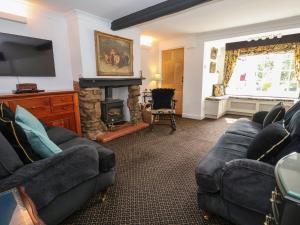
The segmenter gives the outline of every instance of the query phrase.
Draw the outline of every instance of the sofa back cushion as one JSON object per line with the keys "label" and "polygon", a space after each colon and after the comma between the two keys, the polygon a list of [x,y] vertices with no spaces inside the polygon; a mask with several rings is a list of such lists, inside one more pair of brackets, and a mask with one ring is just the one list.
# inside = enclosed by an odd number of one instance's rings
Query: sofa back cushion
{"label": "sofa back cushion", "polygon": [[272,108],[266,116],[263,122],[263,126],[264,128],[270,124],[281,120],[284,118],[285,113],[285,109],[282,103],[283,102],[281,102],[276,105],[272,107]]}
{"label": "sofa back cushion", "polygon": [[10,175],[19,168],[23,166],[24,165],[12,147],[0,131],[0,179],[2,179]]}
{"label": "sofa back cushion", "polygon": [[22,128],[12,120],[7,119],[9,118],[4,118],[0,117],[0,130],[5,137],[9,142],[24,164],[27,164],[37,160],[41,159],[41,157],[33,151],[32,147],[29,143],[27,138]]}
{"label": "sofa back cushion", "polygon": [[300,108],[299,110],[295,112],[289,121],[288,125],[287,123],[286,125],[286,129],[290,132],[292,137],[296,136],[296,135],[300,137]]}
{"label": "sofa back cushion", "polygon": [[7,118],[11,120],[14,120],[15,116],[14,112],[13,111],[12,112],[10,108],[5,105],[7,104],[1,103],[0,104],[0,117],[5,118]]}
{"label": "sofa back cushion", "polygon": [[290,141],[290,135],[289,131],[285,129],[283,125],[280,123],[272,123],[265,128],[258,134],[255,137],[251,143],[248,150],[247,154],[247,158],[267,162],[271,164],[276,164],[276,157],[284,148]]}
{"label": "sofa back cushion", "polygon": [[291,122],[290,121],[295,113],[299,110],[300,110],[300,101],[299,101],[295,103],[285,114],[284,118],[285,126],[289,126],[287,125]]}

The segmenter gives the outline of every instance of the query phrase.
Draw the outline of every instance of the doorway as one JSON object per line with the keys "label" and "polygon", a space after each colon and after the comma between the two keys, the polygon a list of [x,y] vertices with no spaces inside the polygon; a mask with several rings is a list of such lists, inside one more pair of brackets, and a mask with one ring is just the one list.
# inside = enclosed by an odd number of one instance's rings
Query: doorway
{"label": "doorway", "polygon": [[174,98],[176,101],[176,115],[182,116],[183,106],[183,86],[184,56],[184,48],[180,48],[176,49],[166,50],[162,51],[162,88],[171,88],[175,89],[175,94]]}

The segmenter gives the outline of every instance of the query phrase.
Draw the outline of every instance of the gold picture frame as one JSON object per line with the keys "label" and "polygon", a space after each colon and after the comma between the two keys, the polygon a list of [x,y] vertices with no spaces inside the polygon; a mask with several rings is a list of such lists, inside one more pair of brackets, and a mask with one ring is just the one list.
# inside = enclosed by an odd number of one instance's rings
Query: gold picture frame
{"label": "gold picture frame", "polygon": [[97,31],[96,30],[94,34],[95,36],[96,60],[97,76],[133,76],[133,40],[117,36],[104,33]]}
{"label": "gold picture frame", "polygon": [[210,58],[214,60],[217,58],[218,50],[219,49],[214,47],[212,48],[211,49],[211,53]]}
{"label": "gold picture frame", "polygon": [[214,62],[210,62],[209,74],[210,73],[216,73],[216,63]]}

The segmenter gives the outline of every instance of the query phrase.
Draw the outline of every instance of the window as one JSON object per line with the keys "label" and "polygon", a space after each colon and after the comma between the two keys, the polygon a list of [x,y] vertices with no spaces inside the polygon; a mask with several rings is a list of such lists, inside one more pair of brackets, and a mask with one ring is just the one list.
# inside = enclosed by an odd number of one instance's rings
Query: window
{"label": "window", "polygon": [[274,53],[261,55],[247,56],[240,56],[237,61],[233,74],[228,84],[227,93],[233,95],[267,96],[274,97],[291,97],[296,98],[299,94],[299,88],[297,79],[295,75],[294,64],[294,51],[283,53]]}

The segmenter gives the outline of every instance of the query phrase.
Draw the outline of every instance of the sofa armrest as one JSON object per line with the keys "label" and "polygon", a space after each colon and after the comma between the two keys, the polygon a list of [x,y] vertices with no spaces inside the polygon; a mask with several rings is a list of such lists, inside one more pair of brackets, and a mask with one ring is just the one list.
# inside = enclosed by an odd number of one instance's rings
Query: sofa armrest
{"label": "sofa armrest", "polygon": [[253,121],[258,123],[263,124],[263,122],[265,118],[269,112],[267,111],[260,111],[258,112],[257,112],[253,115],[252,120]]}
{"label": "sofa armrest", "polygon": [[79,145],[62,152],[51,157],[28,164],[15,171],[12,175],[0,181],[0,192],[15,187],[22,185],[25,186],[26,191],[36,204],[38,209],[46,205],[58,195],[65,192],[81,183],[98,175],[99,173],[99,168],[98,151],[93,147],[85,145]]}
{"label": "sofa armrest", "polygon": [[270,201],[271,193],[274,189],[276,185],[274,174],[274,166],[259,161],[247,159],[239,159],[237,160],[233,160],[225,165],[223,169],[222,180],[222,187],[221,192],[224,199],[234,204],[257,212],[262,214],[266,214],[270,211],[271,207]]}

